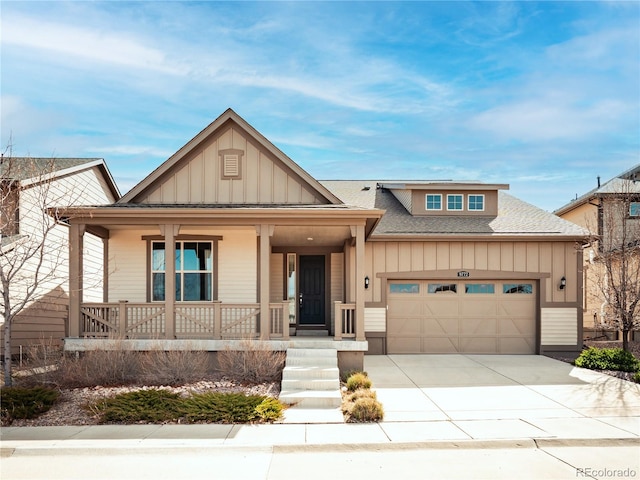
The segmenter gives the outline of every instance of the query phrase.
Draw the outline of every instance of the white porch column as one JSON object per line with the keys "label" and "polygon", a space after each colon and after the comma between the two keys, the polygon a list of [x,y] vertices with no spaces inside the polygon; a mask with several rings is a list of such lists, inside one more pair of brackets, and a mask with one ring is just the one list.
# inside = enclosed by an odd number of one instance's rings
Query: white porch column
{"label": "white porch column", "polygon": [[364,225],[356,225],[356,232],[355,273],[355,283],[356,305],[355,309],[356,331],[356,340],[363,341],[366,339],[365,334],[364,313],[365,307],[365,289],[364,285],[365,269],[365,229]]}
{"label": "white porch column", "polygon": [[269,306],[270,302],[270,257],[271,251],[270,238],[273,234],[274,226],[267,224],[262,224],[257,227],[257,232],[260,237],[259,246],[259,287],[260,319],[260,340],[269,340],[270,336],[270,310]]}
{"label": "white porch column", "polygon": [[72,223],[69,227],[69,311],[68,336],[74,338],[79,338],[81,330],[81,306],[83,298],[83,238],[85,230],[85,225]]}
{"label": "white porch column", "polygon": [[176,263],[175,246],[175,242],[180,226],[172,224],[160,225],[160,229],[165,241],[165,339],[175,339],[175,296],[176,286],[175,281],[176,271],[175,267]]}

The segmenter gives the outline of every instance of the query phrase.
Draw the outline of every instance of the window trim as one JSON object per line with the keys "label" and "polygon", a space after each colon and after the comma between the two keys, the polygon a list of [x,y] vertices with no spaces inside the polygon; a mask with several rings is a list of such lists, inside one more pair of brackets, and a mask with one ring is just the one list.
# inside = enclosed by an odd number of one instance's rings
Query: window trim
{"label": "window trim", "polygon": [[[212,246],[212,276],[212,301],[200,301],[198,302],[210,303],[218,301],[219,290],[218,289],[218,265],[219,261],[218,250],[218,242],[223,240],[223,236],[195,235],[179,235],[173,240],[176,242],[188,242],[192,241],[199,242],[211,242]],[[146,289],[146,303],[163,303],[167,300],[165,294],[165,300],[153,300],[153,296],[152,247],[154,242],[162,242],[166,243],[165,237],[160,235],[143,235],[142,240],[147,242],[146,249],[146,273],[145,277],[147,282]],[[196,303],[199,301],[183,301],[175,299],[175,302],[182,304]]]}
{"label": "window trim", "polygon": [[[443,209],[442,194],[436,194],[429,193],[425,194],[425,210],[428,211],[442,211]],[[429,197],[433,197],[435,199],[436,197],[439,198],[439,208],[429,208]]]}
{"label": "window trim", "polygon": [[[484,194],[468,194],[467,197],[467,207],[468,211],[473,212],[478,212],[485,211],[486,199]],[[473,208],[472,209],[471,204],[472,196],[473,198],[478,197],[482,198],[482,207],[481,209],[477,208]]]}
{"label": "window trim", "polygon": [[[463,211],[464,209],[464,195],[462,194],[447,194],[447,211]],[[460,208],[450,208],[450,205],[449,200],[454,197],[459,197],[460,201]]]}

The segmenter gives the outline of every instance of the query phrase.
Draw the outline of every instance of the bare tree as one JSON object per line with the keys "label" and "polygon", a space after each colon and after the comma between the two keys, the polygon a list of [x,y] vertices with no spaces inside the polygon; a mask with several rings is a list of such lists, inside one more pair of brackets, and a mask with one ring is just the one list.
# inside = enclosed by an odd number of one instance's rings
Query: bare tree
{"label": "bare tree", "polygon": [[592,246],[597,246],[591,259],[588,272],[591,277],[588,281],[587,287],[592,289],[591,296],[601,298],[600,320],[604,325],[622,332],[623,349],[628,351],[629,333],[640,328],[640,182],[632,178],[614,178],[606,187],[606,191],[599,195],[597,203],[598,212],[597,225],[589,229],[597,234],[592,237]]}
{"label": "bare tree", "polygon": [[18,315],[33,304],[45,292],[52,292],[67,280],[68,243],[66,230],[56,212],[56,208],[70,205],[74,198],[78,198],[78,185],[62,184],[55,177],[56,164],[54,159],[14,158],[8,146],[0,161],[0,196],[1,200],[0,223],[0,313],[4,322],[4,385],[12,385],[12,327]]}

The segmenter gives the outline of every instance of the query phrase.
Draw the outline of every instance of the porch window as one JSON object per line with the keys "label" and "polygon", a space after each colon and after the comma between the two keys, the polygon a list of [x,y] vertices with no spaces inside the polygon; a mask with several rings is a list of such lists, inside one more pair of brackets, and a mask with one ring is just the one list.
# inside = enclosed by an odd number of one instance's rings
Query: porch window
{"label": "porch window", "polygon": [[[177,241],[175,245],[176,263],[175,267],[176,273],[176,284],[175,297],[176,301],[213,301],[213,242],[191,241]],[[166,269],[165,258],[165,242],[152,242],[151,274],[152,288],[152,301],[164,301],[166,297],[165,284],[165,273]]]}

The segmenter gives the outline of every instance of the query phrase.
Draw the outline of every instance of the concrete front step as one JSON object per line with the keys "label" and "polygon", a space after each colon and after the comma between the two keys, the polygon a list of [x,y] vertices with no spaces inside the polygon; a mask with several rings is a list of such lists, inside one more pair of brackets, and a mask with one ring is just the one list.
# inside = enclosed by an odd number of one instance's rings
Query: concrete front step
{"label": "concrete front step", "polygon": [[341,394],[339,390],[296,390],[286,391],[280,391],[279,400],[285,404],[294,405],[299,408],[309,408],[313,409],[324,408],[336,408],[340,407],[342,400]]}
{"label": "concrete front step", "polygon": [[304,378],[311,379],[339,379],[339,375],[340,375],[338,367],[327,367],[305,366],[287,366],[283,372],[283,380]]}
{"label": "concrete front step", "polygon": [[339,380],[339,371],[337,363],[337,351],[333,349],[288,349],[279,398],[283,403],[302,408],[336,408],[340,406],[342,401]]}
{"label": "concrete front step", "polygon": [[283,379],[281,383],[281,390],[289,391],[292,390],[339,390],[340,387],[338,379],[310,379],[299,378],[295,379]]}

